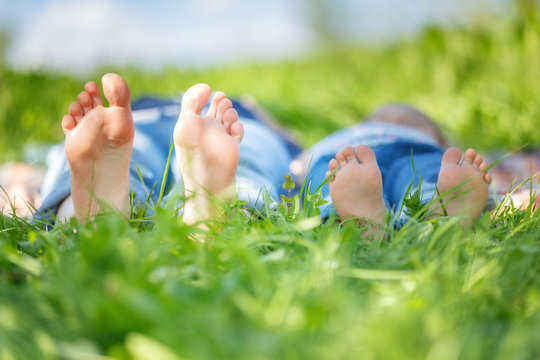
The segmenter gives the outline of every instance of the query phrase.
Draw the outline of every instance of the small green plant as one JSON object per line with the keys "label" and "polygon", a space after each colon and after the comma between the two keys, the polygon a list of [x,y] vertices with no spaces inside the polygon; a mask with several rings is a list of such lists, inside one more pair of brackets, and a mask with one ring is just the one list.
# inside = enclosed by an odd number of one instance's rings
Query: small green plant
{"label": "small green plant", "polygon": [[299,218],[307,218],[319,216],[321,214],[319,207],[327,203],[327,201],[323,199],[320,189],[327,181],[327,179],[314,191],[310,193],[311,182],[307,182],[307,187],[305,178],[298,194],[292,195],[291,191],[295,189],[295,185],[291,174],[283,175],[284,180],[283,187],[288,192],[288,196],[280,195],[281,203],[278,204],[277,208],[280,213],[284,215],[287,220],[294,220]]}
{"label": "small green plant", "polygon": [[282,201],[281,205],[286,207],[286,215],[287,214],[291,213],[291,209],[294,205],[293,213],[298,209],[299,200],[298,196],[295,197],[291,196],[291,191],[295,189],[295,184],[292,179],[292,175],[290,173],[287,175],[283,174],[284,182],[282,186],[287,192],[287,196],[284,195],[280,195],[281,201]]}

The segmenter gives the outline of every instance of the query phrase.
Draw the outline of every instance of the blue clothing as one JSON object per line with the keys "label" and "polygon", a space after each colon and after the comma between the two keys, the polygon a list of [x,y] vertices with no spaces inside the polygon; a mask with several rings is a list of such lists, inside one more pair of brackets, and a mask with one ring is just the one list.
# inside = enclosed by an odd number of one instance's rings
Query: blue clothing
{"label": "blue clothing", "polygon": [[[300,153],[300,148],[278,133],[272,130],[240,103],[233,101],[233,105],[239,115],[239,121],[244,125],[245,133],[239,148],[240,154],[236,183],[238,200],[245,201],[250,208],[263,208],[262,194],[267,190],[273,199],[280,199],[279,194],[286,194],[280,185],[283,179],[282,174],[289,174],[289,163]],[[145,204],[149,198],[151,205],[157,203],[165,171],[174,128],[180,112],[180,99],[170,100],[143,98],[133,103],[132,107],[135,132],[130,168],[130,184],[135,204]],[[62,143],[53,147],[47,155],[47,172],[41,190],[43,202],[34,217],[49,221],[54,213],[56,214],[60,205],[71,194],[69,166]],[[169,164],[164,203],[182,186],[182,179],[178,169],[174,150]],[[208,109],[208,104],[203,111],[203,115]]]}
{"label": "blue clothing", "polygon": [[[421,176],[421,201],[427,203],[434,195],[444,149],[433,139],[425,133],[410,127],[374,121],[368,121],[335,132],[317,143],[303,156],[311,165],[307,172],[306,179],[312,183],[311,189],[316,188],[325,178],[329,162],[337,152],[342,150],[347,146],[367,145],[374,151],[381,173],[383,181],[383,199],[387,208],[400,214],[400,218],[395,220],[402,222],[406,220],[406,207],[402,208],[405,195],[410,185],[409,193],[411,194],[418,190]],[[327,217],[335,213],[330,196],[328,184],[322,187],[322,196],[328,203],[320,207],[322,217]]]}
{"label": "blue clothing", "polygon": [[[306,174],[314,189],[324,181],[329,161],[336,153],[348,145],[354,146],[362,144],[370,146],[375,153],[383,178],[383,198],[388,209],[400,209],[407,189],[412,182],[412,193],[416,190],[421,175],[422,201],[429,201],[434,193],[443,150],[434,140],[424,133],[409,127],[378,122],[366,122],[333,133],[316,144],[302,156],[312,163]],[[282,188],[283,175],[290,172],[289,165],[298,155],[300,148],[269,127],[254,114],[239,103],[232,102],[239,115],[239,121],[244,124],[245,133],[240,149],[240,158],[237,173],[237,195],[240,200],[244,200],[250,208],[261,208],[263,204],[262,193],[268,191],[272,199],[277,202],[280,194],[285,194]],[[164,100],[144,97],[132,104],[135,134],[130,170],[130,183],[135,203],[145,204],[149,197],[152,204],[157,202],[171,144],[173,131],[180,112],[180,100]],[[69,168],[62,144],[50,150],[47,161],[49,169],[42,187],[42,197],[44,201],[38,212],[50,218],[51,213],[56,213],[59,206],[70,193]],[[169,174],[165,187],[168,199],[177,187],[181,187],[182,182],[173,150],[169,168]],[[329,194],[329,188],[326,184],[322,189],[323,196],[329,203],[321,207],[321,216],[325,218],[335,212]]]}

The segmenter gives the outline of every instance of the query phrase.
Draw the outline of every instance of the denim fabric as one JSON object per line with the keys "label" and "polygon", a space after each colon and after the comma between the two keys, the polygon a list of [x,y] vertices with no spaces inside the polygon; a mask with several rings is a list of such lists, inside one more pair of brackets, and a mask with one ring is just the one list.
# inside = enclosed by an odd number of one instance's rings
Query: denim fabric
{"label": "denim fabric", "polygon": [[[402,207],[405,194],[408,188],[412,194],[418,189],[421,177],[421,200],[427,203],[434,195],[443,150],[433,139],[421,131],[404,126],[373,121],[358,124],[331,134],[317,143],[300,157],[311,163],[305,178],[313,190],[324,181],[329,161],[346,146],[369,145],[375,153],[383,178],[383,198],[388,209],[403,215]],[[289,165],[296,155],[297,146],[290,143],[239,103],[232,101],[246,130],[240,148],[240,158],[237,174],[237,195],[240,200],[244,200],[250,208],[261,208],[263,203],[262,193],[267,190],[274,201],[279,201],[279,195],[284,193],[282,187],[283,175],[289,173]],[[164,174],[173,132],[180,110],[180,99],[168,100],[150,98],[142,98],[132,104],[134,122],[136,130],[130,169],[130,182],[136,203],[145,203],[149,197],[153,203],[157,202]],[[38,211],[50,218],[50,212],[55,213],[61,203],[70,193],[69,169],[62,144],[51,149],[47,159],[49,168],[42,190],[43,204]],[[181,190],[182,182],[173,150],[166,186],[165,204],[177,190]],[[329,185],[323,185],[322,190],[323,197],[329,202],[321,207],[321,217],[326,218],[335,212],[329,193]],[[407,218],[402,216],[397,222],[404,222]]]}
{"label": "denim fabric", "polygon": [[[180,112],[180,99],[172,100],[145,97],[132,104],[135,133],[130,168],[130,184],[135,203],[144,204],[149,198],[151,203],[157,203],[165,170],[170,147],[172,143],[172,134]],[[283,193],[281,185],[283,179],[281,175],[289,172],[289,164],[295,154],[291,149],[295,148],[277,133],[271,130],[238,102],[233,101],[233,105],[239,114],[239,121],[243,123],[246,132],[240,147],[240,158],[237,173],[237,197],[247,202],[250,207],[260,207],[262,203],[262,193],[267,190],[275,200]],[[56,213],[60,205],[71,193],[69,167],[64,150],[64,145],[60,144],[51,148],[47,157],[48,170],[40,193],[44,201],[34,217],[44,220],[50,220],[52,215]],[[181,189],[182,180],[176,162],[175,154],[173,150],[166,185],[164,203],[169,200],[175,190]],[[202,114],[208,110],[208,103]]]}
{"label": "denim fabric", "polygon": [[[421,131],[404,126],[373,121],[359,124],[338,131],[328,136],[313,146],[303,157],[308,159],[312,162],[306,176],[306,181],[311,183],[311,189],[315,189],[324,181],[329,161],[335,157],[336,152],[341,151],[346,146],[366,145],[371,147],[375,154],[383,179],[383,197],[386,207],[402,217],[394,220],[401,222],[406,220],[402,206],[407,189],[411,186],[409,192],[413,193],[418,189],[421,176],[421,200],[425,202],[429,201],[435,193],[435,186],[440,168],[441,160],[444,150],[430,137]],[[329,187],[326,183],[321,189],[323,197],[328,203],[320,207],[321,217],[325,218],[336,213],[330,197]]]}

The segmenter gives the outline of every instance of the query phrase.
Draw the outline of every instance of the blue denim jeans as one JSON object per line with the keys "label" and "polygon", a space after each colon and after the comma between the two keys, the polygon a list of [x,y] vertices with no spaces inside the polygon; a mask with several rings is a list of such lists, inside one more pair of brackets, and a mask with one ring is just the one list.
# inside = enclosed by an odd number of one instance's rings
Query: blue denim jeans
{"label": "blue denim jeans", "polygon": [[[401,208],[406,189],[412,184],[412,192],[418,187],[420,175],[422,179],[423,200],[427,201],[433,196],[443,150],[437,143],[426,134],[408,127],[377,122],[366,122],[335,132],[319,142],[302,155],[311,162],[306,177],[313,190],[323,182],[329,161],[336,153],[348,145],[368,144],[375,152],[383,178],[384,201],[389,209]],[[182,182],[173,150],[168,170],[166,168],[169,151],[172,144],[172,135],[180,110],[179,100],[166,100],[151,98],[143,98],[133,103],[132,107],[135,126],[135,135],[130,170],[130,184],[135,203],[157,202],[165,171],[169,172],[165,186],[165,203],[177,189],[181,189]],[[240,147],[240,158],[237,174],[237,195],[240,200],[244,200],[250,208],[261,208],[263,204],[262,194],[266,190],[274,201],[279,201],[279,195],[283,193],[283,175],[290,172],[289,165],[299,154],[299,148],[269,127],[242,104],[233,102],[246,131]],[[69,168],[62,144],[50,149],[47,160],[49,170],[41,190],[44,201],[38,212],[48,218],[57,211],[60,204],[70,193]],[[322,195],[329,203],[321,207],[321,217],[327,217],[335,211],[329,195],[329,189],[326,185],[322,187]]]}
{"label": "blue denim jeans", "polygon": [[[169,171],[165,185],[165,194],[163,203],[167,203],[174,193],[182,188],[182,179],[178,169],[174,150],[167,169],[168,155],[172,145],[172,134],[180,112],[180,99],[170,100],[151,98],[142,98],[132,104],[135,133],[130,168],[130,184],[135,204],[157,203],[165,172]],[[263,204],[262,193],[267,191],[273,199],[279,199],[279,194],[286,194],[280,185],[283,179],[282,174],[289,174],[289,164],[300,151],[299,147],[266,125],[262,119],[258,119],[251,111],[238,102],[232,102],[239,115],[239,121],[243,123],[245,134],[240,147],[240,156],[236,182],[238,199],[247,202],[247,206],[261,209]],[[41,191],[43,202],[35,215],[36,218],[49,221],[58,210],[59,206],[71,194],[69,165],[66,158],[63,143],[52,147],[47,156],[47,165],[48,169]],[[204,110],[203,114],[207,111],[209,103]]]}
{"label": "blue denim jeans", "polygon": [[[402,222],[406,220],[406,208],[403,204],[407,191],[411,194],[420,189],[421,201],[425,203],[432,199],[436,192],[435,187],[444,150],[437,142],[428,135],[416,129],[404,126],[373,121],[362,123],[337,131],[318,142],[304,155],[304,163],[311,162],[306,177],[306,181],[311,183],[312,190],[323,182],[327,171],[329,162],[337,152],[348,146],[368,145],[374,152],[383,178],[383,199],[388,210],[396,215],[395,222]],[[320,207],[322,217],[327,217],[336,213],[330,197],[328,184],[321,188],[323,197],[328,203]]]}

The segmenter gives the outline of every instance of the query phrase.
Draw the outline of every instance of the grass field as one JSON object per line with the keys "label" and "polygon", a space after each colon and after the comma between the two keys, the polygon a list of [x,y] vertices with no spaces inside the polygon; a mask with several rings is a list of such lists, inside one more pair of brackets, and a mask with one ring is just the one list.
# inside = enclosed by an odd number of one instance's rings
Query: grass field
{"label": "grass field", "polygon": [[[202,231],[181,222],[170,208],[158,209],[150,222],[135,218],[130,222],[111,214],[91,224],[60,224],[45,232],[21,220],[0,216],[0,359],[131,359],[540,359],[540,211],[507,208],[492,217],[485,213],[471,230],[462,230],[458,218],[410,222],[398,231],[388,226],[385,239],[366,239],[357,225],[330,220],[324,224],[309,215],[313,209],[293,216],[277,211],[259,218],[233,210],[238,204],[225,206],[226,220],[215,220],[202,243],[190,239],[200,237]],[[137,68],[102,67],[91,77],[97,80],[102,72],[115,71],[125,76],[133,95],[175,93],[197,82],[206,82],[232,95],[252,95],[307,146],[336,129],[354,123],[380,104],[396,100],[414,103],[436,119],[455,143],[484,150],[540,147],[540,11],[525,0],[514,19],[494,19],[473,28],[444,30],[430,28],[413,40],[378,49],[354,48],[328,50],[299,60],[265,64],[245,64],[197,71],[168,68],[153,74]],[[0,160],[21,159],[24,145],[61,141],[60,118],[87,79],[43,72],[17,72],[2,64],[0,82]]]}

